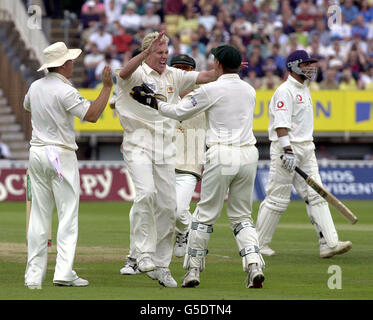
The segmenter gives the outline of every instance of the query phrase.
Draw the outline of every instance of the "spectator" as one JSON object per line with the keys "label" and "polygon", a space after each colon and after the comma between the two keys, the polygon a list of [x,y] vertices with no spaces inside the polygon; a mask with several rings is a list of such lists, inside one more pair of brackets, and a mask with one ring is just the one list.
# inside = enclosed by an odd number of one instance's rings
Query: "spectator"
{"label": "spectator", "polygon": [[254,87],[255,90],[257,90],[262,86],[262,82],[261,78],[258,77],[256,72],[255,69],[250,69],[247,74],[247,76],[243,77],[243,80],[247,81],[250,85]]}
{"label": "spectator", "polygon": [[242,12],[246,18],[246,20],[250,22],[250,23],[254,23],[258,21],[258,17],[259,11],[257,7],[255,5],[255,1],[242,1],[240,12]]}
{"label": "spectator", "polygon": [[357,17],[359,13],[359,9],[354,5],[353,0],[345,0],[343,4],[341,5],[341,9],[342,13],[345,18],[345,22],[349,24],[354,24],[355,20]]}
{"label": "spectator", "polygon": [[272,47],[272,52],[269,58],[273,59],[274,62],[277,68],[281,70],[283,75],[286,69],[286,58],[282,55],[280,53],[280,44],[276,43],[274,43]]}
{"label": "spectator", "polygon": [[358,36],[359,36],[364,40],[366,40],[368,35],[368,32],[369,30],[365,24],[364,16],[361,14],[359,14],[356,18],[356,23],[352,26],[351,31],[352,37],[354,38]]}
{"label": "spectator", "polygon": [[278,43],[281,47],[285,46],[288,41],[288,37],[283,31],[283,25],[281,21],[277,21],[272,25],[274,26],[274,30],[272,34],[269,36],[270,42],[271,43],[273,44]]}
{"label": "spectator", "polygon": [[263,64],[263,60],[261,59],[260,54],[256,53],[257,54],[251,54],[248,59],[248,66],[242,70],[241,69],[241,73],[242,77],[246,77],[252,69],[253,70],[255,71],[255,75],[260,78],[264,76],[264,73],[262,68]]}
{"label": "spectator", "polygon": [[120,20],[121,10],[121,6],[117,4],[115,0],[110,0],[107,7],[105,7],[105,12],[107,19],[107,23],[110,24],[114,23],[114,21],[118,21]]}
{"label": "spectator", "polygon": [[105,54],[105,59],[99,63],[97,67],[95,72],[96,80],[99,82],[103,81],[102,80],[101,76],[104,69],[106,65],[109,65],[113,71],[122,67],[122,65],[119,60],[115,59],[113,59],[111,55],[108,53]]}
{"label": "spectator", "polygon": [[181,10],[183,6],[183,0],[165,0],[164,3],[164,13],[166,14],[177,15],[181,14]]}
{"label": "spectator", "polygon": [[359,49],[358,51],[356,47],[352,47],[352,48],[347,57],[347,62],[346,60],[345,68],[349,68],[355,80],[358,80],[359,76],[359,73],[363,71],[364,70],[365,60],[364,54]]}
{"label": "spectator", "polygon": [[89,0],[84,3],[82,7],[81,14],[86,14],[92,12],[100,16],[101,15],[105,15],[105,8],[104,4],[100,3],[100,0]]}
{"label": "spectator", "polygon": [[335,58],[330,60],[328,65],[329,67],[329,69],[333,69],[334,71],[335,76],[334,80],[339,84],[341,80],[342,71],[343,63],[341,60]]}
{"label": "spectator", "polygon": [[307,47],[308,43],[308,33],[304,31],[304,26],[302,21],[297,21],[295,25],[295,30],[296,40],[298,44],[302,46],[303,48]]}
{"label": "spectator", "polygon": [[206,47],[210,40],[208,33],[206,29],[203,25],[198,25],[197,33],[199,38],[199,42],[203,44]]}
{"label": "spectator", "polygon": [[310,32],[309,37],[309,43],[313,43],[313,36],[316,34],[320,35],[319,36],[319,40],[320,44],[322,47],[326,47],[330,45],[331,41],[331,36],[330,31],[326,28],[326,24],[324,19],[322,18],[318,18],[315,24],[315,28]]}
{"label": "spectator", "polygon": [[253,53],[256,49],[257,50],[261,58],[267,57],[268,55],[268,48],[266,44],[264,42],[262,36],[258,33],[254,34],[253,34],[249,45],[247,47],[246,53],[247,57],[250,57]]}
{"label": "spectator", "polygon": [[[360,15],[361,13],[364,17],[365,22],[368,24],[372,22],[373,20],[373,8],[372,3],[370,0],[362,0],[361,2]],[[368,2],[370,1],[370,3]]]}
{"label": "spectator", "polygon": [[133,41],[133,37],[131,34],[127,33],[125,27],[121,25],[120,24],[117,34],[113,36],[113,43],[116,47],[118,54],[122,54],[130,50],[130,45],[131,45]]}
{"label": "spectator", "polygon": [[9,149],[8,145],[0,140],[0,159],[10,159],[11,157],[10,149]]}
{"label": "spectator", "polygon": [[191,35],[192,33],[197,31],[198,27],[198,20],[194,12],[192,7],[188,6],[190,7],[186,7],[185,12],[184,10],[183,15],[179,17],[178,22],[178,29],[177,29],[180,35],[180,39],[181,43],[187,44],[190,45],[191,43]]}
{"label": "spectator", "polygon": [[342,72],[341,79],[341,81],[338,88],[340,90],[357,90],[357,84],[354,78],[350,69],[349,68],[345,68]]}
{"label": "spectator", "polygon": [[199,46],[197,42],[193,42],[191,46],[191,51],[189,54],[195,61],[196,62],[196,66],[195,71],[207,71],[206,64],[207,66],[207,61],[206,56],[202,54],[199,50]]}
{"label": "spectator", "polygon": [[245,16],[241,11],[236,14],[236,18],[231,26],[230,30],[231,34],[236,34],[244,38],[250,38],[251,35],[254,30],[253,24],[247,20]]}
{"label": "spectator", "polygon": [[98,28],[98,31],[94,32],[89,38],[89,42],[91,43],[95,43],[97,45],[98,49],[102,54],[106,51],[107,47],[111,45],[113,41],[112,36],[112,35],[106,32],[105,29],[104,25],[100,24]]}
{"label": "spectator", "polygon": [[88,81],[88,86],[89,88],[93,88],[95,87],[97,83],[95,73],[96,68],[99,63],[104,60],[104,56],[103,54],[99,52],[97,45],[94,42],[91,46],[90,51],[84,58],[84,65],[86,70]]}
{"label": "spectator", "polygon": [[320,90],[337,90],[339,89],[339,85],[335,79],[336,77],[336,69],[334,68],[330,68],[326,70],[326,75],[324,80],[320,82],[319,86]]}
{"label": "spectator", "polygon": [[289,35],[289,40],[285,47],[285,55],[289,55],[292,52],[296,50],[305,50],[304,46],[298,44],[297,39],[297,34],[295,33],[293,33]]}
{"label": "spectator", "polygon": [[141,16],[145,15],[146,11],[146,6],[144,2],[146,1],[142,0],[133,0],[135,5],[136,5],[136,8],[135,13],[139,15],[140,16]]}
{"label": "spectator", "polygon": [[334,58],[339,59],[344,62],[346,56],[347,56],[348,49],[344,43],[345,43],[339,35],[334,35],[330,38],[332,42],[331,45],[327,47],[324,54],[328,57],[330,58]]}
{"label": "spectator", "polygon": [[120,24],[126,28],[127,32],[133,34],[137,32],[141,25],[141,16],[136,13],[135,12],[137,8],[135,3],[131,2],[129,2],[126,6],[124,14],[121,15],[120,20]]}
{"label": "spectator", "polygon": [[371,90],[373,90],[373,64],[368,66],[367,70],[362,73],[360,81],[361,83],[360,87],[364,89]]}
{"label": "spectator", "polygon": [[85,3],[82,8],[81,17],[80,19],[81,23],[83,29],[86,29],[94,27],[100,20],[100,15],[94,10],[95,2],[91,0]]}
{"label": "spectator", "polygon": [[311,30],[315,25],[315,9],[311,1],[307,0],[302,0],[298,6],[295,11],[296,15],[296,20],[297,22],[301,22],[301,26],[302,30],[307,32]]}
{"label": "spectator", "polygon": [[198,17],[198,23],[204,25],[207,30],[207,31],[211,32],[217,20],[215,16],[211,14],[212,10],[212,6],[208,4],[202,7],[202,15]]}
{"label": "spectator", "polygon": [[274,70],[273,66],[275,67],[274,63],[272,66],[265,65],[263,68],[265,75],[262,80],[262,83],[260,89],[263,90],[275,90],[280,83],[281,83],[281,79],[275,73],[276,67]]}
{"label": "spectator", "polygon": [[147,3],[145,7],[145,13],[141,18],[141,26],[145,28],[146,33],[148,33],[159,30],[159,27],[161,23],[161,20],[159,15],[154,13],[154,11],[155,7],[153,3]]}

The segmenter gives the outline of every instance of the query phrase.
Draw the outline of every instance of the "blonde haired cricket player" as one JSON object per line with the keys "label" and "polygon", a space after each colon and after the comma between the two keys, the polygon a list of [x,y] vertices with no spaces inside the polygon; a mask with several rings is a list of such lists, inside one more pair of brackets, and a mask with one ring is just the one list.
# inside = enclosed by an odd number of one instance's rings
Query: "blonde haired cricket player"
{"label": "blonde haired cricket player", "polygon": [[81,120],[96,122],[105,108],[109,98],[113,81],[110,67],[106,66],[102,73],[103,87],[97,99],[92,103],[82,97],[78,91],[74,88],[68,79],[72,76],[74,61],[81,53],[81,49],[68,49],[63,42],[56,42],[43,50],[45,62],[37,71],[49,70],[46,76],[32,83],[24,99],[24,108],[31,113],[32,137],[30,142],[29,169],[32,202],[30,218],[27,236],[28,248],[27,264],[25,274],[25,284],[30,289],[41,289],[47,268],[47,247],[49,230],[53,209],[56,204],[59,223],[56,238],[57,254],[55,270],[53,280],[53,285],[79,287],[88,286],[89,282],[79,277],[73,269],[78,232],[78,214],[80,191],[80,183],[78,165],[76,154],[77,146],[75,141],[74,120],[75,115]]}
{"label": "blonde haired cricket player", "polygon": [[123,139],[124,151],[123,156],[135,186],[136,194],[130,213],[130,251],[125,265],[144,272],[155,271],[147,274],[157,280],[161,285],[174,288],[177,284],[168,268],[172,257],[173,241],[175,226],[176,197],[175,186],[175,146],[173,140],[176,121],[163,117],[153,110],[147,110],[140,104],[132,99],[129,94],[132,88],[145,82],[156,92],[163,95],[171,102],[176,102],[180,100],[179,94],[192,88],[197,83],[205,83],[215,80],[215,74],[213,70],[205,72],[187,72],[167,66],[168,54],[168,38],[162,33],[155,32],[146,35],[142,43],[142,51],[127,62],[117,76],[117,98],[115,107],[124,131]]}
{"label": "blonde haired cricket player", "polygon": [[315,146],[313,142],[313,106],[308,83],[316,78],[317,68],[313,66],[318,60],[312,59],[304,50],[296,50],[287,57],[287,67],[290,73],[286,81],[275,91],[269,106],[270,121],[268,131],[271,142],[270,151],[271,160],[268,184],[266,188],[266,196],[259,209],[256,226],[259,236],[260,250],[263,255],[271,256],[276,253],[268,246],[271,241],[277,225],[281,216],[286,210],[290,201],[291,190],[293,186],[306,203],[307,213],[316,230],[319,240],[321,258],[328,258],[348,251],[352,245],[350,241],[340,242],[326,201],[307,184],[303,178],[294,172],[295,166],[299,167],[316,181],[321,184],[317,161],[315,154]]}

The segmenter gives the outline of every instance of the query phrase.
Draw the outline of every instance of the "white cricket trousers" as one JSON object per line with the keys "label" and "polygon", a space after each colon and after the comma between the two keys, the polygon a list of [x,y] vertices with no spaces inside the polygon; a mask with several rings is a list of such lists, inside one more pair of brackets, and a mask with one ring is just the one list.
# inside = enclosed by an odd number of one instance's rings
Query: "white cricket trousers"
{"label": "white cricket trousers", "polygon": [[203,173],[201,189],[201,198],[198,203],[192,219],[192,224],[189,235],[187,252],[184,262],[184,268],[188,269],[195,267],[199,267],[201,271],[204,269],[204,257],[207,253],[207,247],[213,224],[217,221],[220,216],[228,189],[229,193],[226,208],[226,212],[240,253],[242,257],[243,269],[247,272],[249,263],[258,263],[263,267],[264,263],[259,252],[259,246],[257,234],[251,219],[254,184],[258,161],[258,149],[254,146],[235,147],[220,145],[214,145],[206,152],[206,162]]}
{"label": "white cricket trousers", "polygon": [[197,178],[193,175],[188,173],[180,173],[176,172],[176,197],[177,201],[176,220],[176,225],[175,232],[182,234],[186,234],[191,222],[190,203],[192,199],[197,182]]}
{"label": "white cricket trousers", "polygon": [[[318,235],[320,245],[325,243],[330,247],[335,247],[338,243],[338,235],[336,230],[329,210],[328,203],[308,185],[300,175],[294,172],[290,173],[287,169],[282,168],[282,162],[280,157],[283,153],[283,149],[277,141],[271,143],[270,150],[271,161],[269,175],[269,180],[266,189],[266,196],[260,206],[256,226],[258,232],[260,245],[261,248],[267,246],[271,241],[281,216],[286,210],[290,201],[291,192],[293,185],[297,192],[306,202],[307,213]],[[313,142],[302,142],[298,143],[292,143],[292,148],[299,161],[298,166],[305,172],[315,180],[321,184],[317,160],[315,154],[315,146]]]}
{"label": "white cricket trousers", "polygon": [[172,255],[175,226],[176,199],[175,184],[175,168],[173,164],[156,164],[152,159],[151,154],[145,151],[139,152],[128,149],[123,153],[123,157],[135,187],[136,195],[130,211],[130,247],[129,258],[137,259],[144,254],[149,254],[157,267],[168,267],[171,261]]}
{"label": "white cricket trousers", "polygon": [[45,277],[47,266],[47,248],[49,228],[54,207],[56,204],[58,216],[57,245],[57,256],[54,276],[53,280],[71,281],[77,278],[76,272],[72,270],[73,266],[78,235],[78,215],[80,191],[80,184],[77,158],[75,152],[61,147],[55,147],[59,157],[59,161],[63,180],[61,181],[56,171],[49,160],[47,155],[45,146],[31,146],[29,156],[29,172],[31,183],[31,190],[32,202],[28,233],[27,235],[28,243],[28,255],[25,276],[25,284],[41,284]]}

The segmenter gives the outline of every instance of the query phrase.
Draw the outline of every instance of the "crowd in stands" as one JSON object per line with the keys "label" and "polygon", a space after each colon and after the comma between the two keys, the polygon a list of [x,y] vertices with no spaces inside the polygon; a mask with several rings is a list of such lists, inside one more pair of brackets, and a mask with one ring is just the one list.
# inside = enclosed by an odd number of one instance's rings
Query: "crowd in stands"
{"label": "crowd in stands", "polygon": [[80,15],[82,30],[81,34],[86,54],[84,61],[87,72],[85,85],[92,88],[99,85],[102,67],[108,63],[115,70],[131,58],[139,49],[141,41],[146,33],[156,31],[165,31],[170,38],[169,47],[169,59],[178,54],[187,53],[197,61],[197,70],[210,70],[213,66],[213,57],[210,53],[210,49],[224,42],[235,46],[241,51],[243,60],[248,62],[248,67],[241,70],[240,76],[256,89],[275,89],[286,76],[285,60],[288,54],[296,49],[304,49],[313,57],[317,57],[319,71],[317,81],[312,84],[311,90],[336,89],[340,90],[357,89],[373,89],[373,1],[369,0],[353,1],[319,0],[165,0],[91,0],[84,3]]}

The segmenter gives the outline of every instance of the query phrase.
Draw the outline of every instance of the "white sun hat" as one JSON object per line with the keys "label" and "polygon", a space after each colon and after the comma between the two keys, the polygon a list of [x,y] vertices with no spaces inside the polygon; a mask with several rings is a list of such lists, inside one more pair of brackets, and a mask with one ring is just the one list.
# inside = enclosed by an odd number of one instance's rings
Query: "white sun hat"
{"label": "white sun hat", "polygon": [[44,60],[44,64],[36,71],[41,71],[48,68],[62,66],[66,61],[75,59],[81,54],[82,50],[80,49],[68,49],[65,44],[66,43],[60,42],[56,42],[43,50]]}

